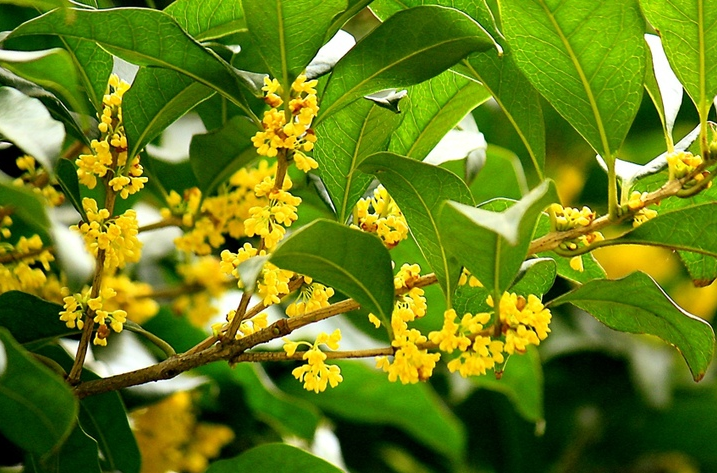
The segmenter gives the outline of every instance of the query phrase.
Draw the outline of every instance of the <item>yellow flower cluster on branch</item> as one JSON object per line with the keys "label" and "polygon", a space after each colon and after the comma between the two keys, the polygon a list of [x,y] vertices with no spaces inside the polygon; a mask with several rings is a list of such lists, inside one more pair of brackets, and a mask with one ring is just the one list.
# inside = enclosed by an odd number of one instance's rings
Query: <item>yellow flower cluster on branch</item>
{"label": "yellow flower cluster on branch", "polygon": [[30,156],[26,155],[16,159],[16,165],[23,173],[13,181],[13,185],[20,187],[30,187],[34,193],[41,195],[46,203],[52,207],[60,205],[64,202],[65,198],[64,194],[55,188],[56,182],[42,166],[38,166],[36,160]]}
{"label": "yellow flower cluster on branch", "polygon": [[334,294],[334,289],[313,281],[310,277],[304,276],[304,282],[295,301],[287,306],[286,313],[289,317],[293,317],[317,310],[326,307],[330,305],[329,300]]}
{"label": "yellow flower cluster on branch", "polygon": [[325,391],[328,386],[335,387],[343,380],[339,367],[335,365],[327,365],[325,361],[327,357],[320,349],[320,345],[324,344],[332,350],[338,350],[341,338],[341,334],[340,329],[336,329],[331,335],[321,332],[313,344],[303,341],[295,342],[284,339],[285,343],[283,347],[288,356],[293,356],[299,346],[305,345],[310,348],[303,353],[302,359],[308,363],[292,370],[292,374],[295,378],[304,383],[303,385],[304,389],[317,393]]}
{"label": "yellow flower cluster on branch", "polygon": [[[666,159],[668,166],[669,180],[681,179],[693,173],[703,164],[703,160],[701,156],[693,154],[687,151],[675,151],[667,155]],[[683,188],[689,188],[697,184],[709,175],[708,170],[697,174],[689,181],[684,184]],[[707,187],[711,186],[711,182],[709,182]]]}
{"label": "yellow flower cluster on branch", "polygon": [[81,292],[64,297],[64,310],[60,312],[60,320],[65,322],[68,328],[75,328],[82,329],[84,325],[83,316],[87,313],[94,313],[94,323],[99,324],[93,343],[96,345],[107,346],[106,340],[110,333],[110,328],[117,333],[121,332],[127,319],[127,311],[120,309],[108,310],[107,302],[115,297],[117,293],[112,287],[104,286],[96,297],[91,297],[91,288],[85,287]]}
{"label": "yellow flower cluster on branch", "polygon": [[394,247],[408,236],[408,226],[404,216],[395,202],[390,196],[383,186],[379,185],[373,192],[373,196],[361,199],[356,205],[353,215],[353,224],[364,231],[371,233],[376,233],[381,239],[386,247],[390,249]]}
{"label": "yellow flower cluster on branch", "polygon": [[[589,226],[594,221],[596,214],[589,208],[585,206],[581,209],[560,206],[562,205],[555,203],[548,208],[551,219],[551,225],[552,231],[567,231],[576,228]],[[580,236],[572,240],[562,241],[559,246],[559,249],[566,252],[573,252],[589,246],[595,242],[604,240],[602,233],[595,231]],[[582,256],[578,255],[571,259],[570,264],[574,270],[582,272],[583,268]]]}
{"label": "yellow flower cluster on branch", "polygon": [[645,192],[633,191],[630,196],[628,203],[628,207],[631,211],[635,212],[633,216],[633,227],[636,227],[649,220],[657,216],[657,211],[646,207],[645,204],[645,199],[648,194]]}

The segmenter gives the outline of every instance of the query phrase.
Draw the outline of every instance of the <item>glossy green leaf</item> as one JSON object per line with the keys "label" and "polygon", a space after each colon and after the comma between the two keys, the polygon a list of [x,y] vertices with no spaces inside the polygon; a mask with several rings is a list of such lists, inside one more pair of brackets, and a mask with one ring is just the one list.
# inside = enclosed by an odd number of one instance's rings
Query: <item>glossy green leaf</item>
{"label": "glossy green leaf", "polygon": [[644,23],[637,0],[608,0],[597,2],[545,0],[501,0],[501,18],[504,32],[517,65],[536,88],[551,104],[587,141],[602,156],[612,159],[626,136],[640,104],[645,67]]}
{"label": "glossy green leaf", "polygon": [[58,162],[56,172],[56,176],[57,180],[60,185],[65,196],[86,222],[86,214],[81,202],[82,199],[80,191],[79,182],[77,175],[77,171],[74,165],[70,160],[62,158]]}
{"label": "glossy green leaf", "polygon": [[621,237],[619,241],[627,243],[653,245],[695,252],[711,256],[717,256],[717,240],[714,236],[717,229],[717,202],[706,202],[706,203],[658,214],[658,216],[644,223]]}
{"label": "glossy green leaf", "polygon": [[323,111],[318,118],[318,122],[362,96],[384,89],[404,87],[419,83],[441,73],[472,52],[490,49],[496,45],[490,35],[476,22],[460,11],[438,6],[420,6],[397,13],[366,36],[345,56],[337,63],[320,102]]}
{"label": "glossy green leaf", "polygon": [[52,9],[60,7],[64,8],[70,6],[69,0],[0,0],[0,3],[17,5],[23,7],[36,8],[42,11],[46,11]]}
{"label": "glossy green leaf", "polygon": [[25,51],[16,51],[0,50],[0,65],[14,73],[54,93],[63,99],[76,113],[89,114],[89,107],[77,75],[75,66],[69,53],[65,49],[56,48],[48,50],[31,52]]}
{"label": "glossy green leaf", "polygon": [[641,0],[641,5],[647,19],[660,35],[665,53],[676,75],[695,104],[702,119],[706,120],[708,112],[717,93],[717,30],[713,27],[717,18],[717,12],[711,4],[703,0],[676,3],[652,0]]}
{"label": "glossy green leaf", "polygon": [[174,190],[181,195],[185,190],[199,185],[189,161],[185,160],[177,162],[171,162],[149,156],[143,152],[141,159],[144,169],[144,174],[149,177],[149,181],[148,185],[152,186],[157,185],[168,193],[169,191]]}
{"label": "glossy green leaf", "polygon": [[489,373],[485,376],[475,376],[470,378],[473,383],[479,387],[502,393],[507,396],[521,416],[529,421],[537,423],[544,419],[543,390],[543,372],[540,357],[538,351],[535,347],[528,347],[526,354],[516,354],[509,357],[500,379]]}
{"label": "glossy green leaf", "polygon": [[205,41],[222,37],[246,29],[246,24],[241,4],[240,2],[227,2],[223,0],[205,0],[201,1],[191,0],[176,0],[167,6],[163,11],[175,19],[183,29],[198,41]]}
{"label": "glossy green leaf", "polygon": [[476,82],[449,70],[444,72],[433,78],[409,88],[410,107],[404,109],[405,118],[392,136],[389,151],[419,160],[423,160],[445,135],[459,123],[470,111],[490,98],[490,95],[483,86]]}
{"label": "glossy green leaf", "polygon": [[65,136],[64,128],[62,124],[51,117],[44,105],[37,99],[29,97],[15,89],[8,87],[0,87],[0,110],[4,110],[0,117],[0,137],[15,144],[26,153],[32,156],[48,170],[54,169],[54,163],[59,155]]}
{"label": "glossy green leaf", "polygon": [[[58,316],[63,306],[46,301],[28,293],[17,291],[10,291],[0,295],[0,326],[5,327],[19,343],[24,344],[46,342],[60,337],[72,335],[78,333],[77,329],[68,329]],[[32,317],[25,317],[26,313],[33,313]]]}
{"label": "glossy green leaf", "polygon": [[470,184],[470,188],[476,202],[481,203],[498,197],[518,200],[529,190],[520,160],[516,154],[511,151],[496,145],[488,144],[486,151],[485,161]]}
{"label": "glossy green leaf", "polygon": [[479,279],[490,293],[501,293],[510,287],[527,255],[528,248],[539,216],[548,205],[559,200],[553,181],[545,181],[522,199],[503,212],[496,212],[447,201],[440,213],[439,220],[441,231],[444,236],[444,243],[450,253],[454,255],[473,275]]}
{"label": "glossy green leaf", "polygon": [[80,471],[90,473],[100,473],[103,471],[100,467],[98,456],[99,455],[97,442],[91,437],[77,424],[65,442],[57,452],[53,452],[51,455],[43,457],[36,455],[29,455],[26,458],[26,467],[25,471],[28,473],[74,473]]}
{"label": "glossy green leaf", "polygon": [[462,180],[454,174],[441,168],[392,153],[382,152],[370,156],[359,166],[362,171],[373,174],[378,178],[395,200],[405,217],[413,236],[427,261],[435,273],[448,300],[454,291],[461,269],[459,262],[447,252],[445,239],[448,237],[439,229],[438,220],[439,211],[444,201],[449,200],[472,206],[473,200],[470,191]]}
{"label": "glossy green leaf", "polygon": [[308,398],[327,414],[351,421],[374,425],[389,425],[400,429],[427,447],[452,459],[462,458],[466,447],[466,434],[460,421],[443,403],[429,383],[422,383],[406,385],[389,382],[386,374],[361,362],[349,361],[330,362],[339,366],[344,380],[336,387],[316,395],[305,391],[295,379],[291,378],[283,386],[286,390],[304,398]]}
{"label": "glossy green leaf", "polygon": [[678,349],[684,358],[695,380],[699,381],[704,375],[713,355],[715,340],[714,332],[708,323],[678,307],[651,277],[641,272],[636,272],[624,278],[616,280],[596,280],[587,283],[549,303],[550,307],[568,302],[584,310],[609,327],[623,332],[655,335]]}
{"label": "glossy green leaf", "polygon": [[314,157],[319,164],[318,173],[322,180],[330,197],[339,222],[346,222],[355,204],[368,188],[372,178],[355,170],[361,161],[371,154],[388,149],[390,135],[404,117],[383,108],[367,100],[359,100],[344,108],[315,127],[317,141],[314,152]]}
{"label": "glossy green leaf", "polygon": [[295,473],[304,473],[309,471],[313,473],[342,473],[341,469],[299,448],[284,443],[269,443],[251,449],[234,458],[216,461],[209,466],[206,473],[233,473],[243,471],[253,471]]}
{"label": "glossy green leaf", "polygon": [[374,235],[330,221],[318,220],[289,235],[271,254],[270,261],[281,268],[301,273],[335,289],[358,302],[364,308],[382,318],[388,319],[393,309],[394,295],[393,277],[390,255],[380,240]]}
{"label": "glossy green leaf", "polygon": [[195,135],[192,139],[190,146],[190,164],[204,195],[208,195],[231,176],[237,170],[245,166],[258,157],[250,138],[258,131],[255,125],[244,117],[240,116],[235,116],[220,129],[206,134]]}
{"label": "glossy green leaf", "polygon": [[212,96],[215,91],[174,70],[144,67],[139,70],[131,87],[123,97],[122,109],[125,128],[129,147],[128,156],[135,156],[152,140],[171,124],[192,109],[198,104]]}
{"label": "glossy green leaf", "polygon": [[534,258],[524,262],[520,269],[520,271],[514,284],[510,289],[511,292],[526,296],[532,294],[540,297],[548,292],[554,283],[557,273],[557,266],[556,261],[550,258]]}
{"label": "glossy green leaf", "polygon": [[325,35],[335,16],[347,8],[347,0],[307,0],[300,2],[281,0],[242,0],[247,25],[254,44],[258,47],[261,55],[269,69],[271,75],[279,81],[287,92],[292,82],[306,67],[324,43]]}
{"label": "glossy green leaf", "polygon": [[114,65],[114,60],[112,55],[105,50],[97,46],[95,42],[67,36],[60,36],[60,39],[67,48],[77,68],[78,74],[88,98],[95,108],[96,112],[101,112],[103,105],[103,97],[107,90],[108,81]]}
{"label": "glossy green leaf", "polygon": [[486,88],[501,107],[507,118],[511,122],[526,148],[530,156],[538,176],[542,176],[545,159],[545,128],[540,100],[540,95],[516,65],[513,54],[510,49],[506,49],[501,56],[489,51],[470,56],[467,60],[469,71],[483,83]]}
{"label": "glossy green leaf", "polygon": [[258,90],[257,78],[235,69],[198,43],[182,30],[172,17],[161,11],[136,8],[120,8],[101,10],[56,10],[24,23],[11,33],[10,37],[44,34],[52,34],[97,43],[109,52],[139,65],[164,67],[181,73],[219,92],[250,113],[246,100],[241,93],[241,88],[255,94]]}
{"label": "glossy green leaf", "polygon": [[4,436],[26,451],[40,455],[46,454],[63,442],[72,430],[78,410],[78,403],[69,387],[59,376],[37,361],[15,341],[6,328],[0,326],[0,348],[3,352],[5,362],[0,371],[0,430]]}
{"label": "glossy green leaf", "polygon": [[8,184],[0,183],[0,205],[12,208],[12,218],[21,220],[31,228],[35,232],[39,233],[41,237],[46,240],[50,224],[47,216],[45,204],[38,195],[28,190]]}

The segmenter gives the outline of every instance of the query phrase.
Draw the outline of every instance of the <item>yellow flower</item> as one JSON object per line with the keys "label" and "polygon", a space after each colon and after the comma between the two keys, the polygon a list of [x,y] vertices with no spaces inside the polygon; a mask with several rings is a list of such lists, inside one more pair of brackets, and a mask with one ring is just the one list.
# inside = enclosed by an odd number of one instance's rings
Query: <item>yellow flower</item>
{"label": "yellow flower", "polygon": [[329,299],[334,295],[334,289],[315,282],[303,285],[295,301],[286,307],[286,313],[289,317],[293,317],[317,310],[330,305]]}
{"label": "yellow flower", "polygon": [[385,188],[380,184],[374,191],[372,197],[361,199],[356,205],[353,216],[353,224],[364,231],[371,233],[376,233],[381,239],[387,248],[392,248],[408,236],[408,225],[403,215],[395,202],[388,194]]}
{"label": "yellow flower", "polygon": [[317,393],[325,391],[328,386],[335,387],[344,379],[340,373],[340,368],[335,365],[327,365],[325,361],[327,357],[318,347],[323,344],[327,345],[330,349],[335,350],[339,348],[339,342],[341,339],[341,334],[340,329],[336,329],[331,335],[321,332],[313,344],[306,342],[292,342],[285,339],[284,351],[290,356],[294,356],[297,348],[301,345],[306,345],[310,348],[303,353],[302,358],[308,363],[296,368],[292,371],[292,375],[303,384],[304,389]]}

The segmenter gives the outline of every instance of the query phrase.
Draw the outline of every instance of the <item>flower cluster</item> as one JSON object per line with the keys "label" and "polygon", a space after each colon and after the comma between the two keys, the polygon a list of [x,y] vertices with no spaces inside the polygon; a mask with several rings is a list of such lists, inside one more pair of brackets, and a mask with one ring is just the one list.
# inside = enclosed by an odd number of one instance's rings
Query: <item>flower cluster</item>
{"label": "flower cluster", "polygon": [[383,186],[379,185],[373,192],[373,196],[361,199],[356,205],[353,215],[353,224],[364,231],[377,234],[381,239],[386,247],[390,249],[394,247],[408,236],[408,226],[404,216],[395,202],[390,196]]}
{"label": "flower cluster", "polygon": [[657,211],[650,209],[645,206],[645,199],[648,194],[645,192],[633,191],[631,194],[627,205],[630,210],[634,212],[633,219],[633,227],[636,227],[649,220],[657,216]]}
{"label": "flower cluster", "polygon": [[304,282],[295,301],[287,306],[286,313],[289,317],[293,317],[317,310],[326,307],[330,305],[329,300],[334,294],[334,289],[312,281],[311,277],[303,276]]}
{"label": "flower cluster", "polygon": [[92,154],[80,155],[76,161],[78,177],[80,182],[91,189],[96,186],[98,177],[103,178],[109,176],[108,185],[124,199],[142,189],[147,181],[147,177],[142,177],[143,169],[139,161],[139,156],[128,157],[128,146],[122,116],[122,99],[125,92],[129,89],[130,85],[113,74],[110,78],[108,86],[108,93],[103,96],[103,109],[98,126],[101,135],[100,139],[91,141]]}
{"label": "flower cluster", "polygon": [[137,239],[138,225],[135,211],[130,209],[120,216],[112,217],[107,209],[99,209],[96,200],[89,198],[84,198],[82,202],[88,221],[69,227],[80,232],[90,253],[96,257],[99,250],[103,250],[105,254],[104,265],[105,270],[111,270],[124,267],[127,263],[140,261],[142,243]]}
{"label": "flower cluster", "polygon": [[178,313],[184,313],[192,324],[199,327],[203,327],[219,312],[212,301],[222,296],[229,286],[230,281],[226,274],[221,270],[222,263],[219,258],[210,255],[191,259],[188,263],[178,265],[177,270],[187,288],[191,288],[186,293],[179,296],[172,305],[173,310]]}
{"label": "flower cluster", "polygon": [[[376,363],[377,367],[388,373],[389,380],[393,382],[399,380],[404,384],[415,383],[426,380],[431,376],[437,362],[440,358],[440,354],[434,353],[429,353],[427,349],[419,347],[427,342],[427,338],[417,329],[409,328],[408,323],[412,322],[417,318],[423,317],[426,313],[426,302],[423,289],[412,286],[420,273],[420,266],[404,264],[394,278],[394,285],[396,289],[409,291],[397,296],[391,318],[391,329],[393,334],[392,347],[394,348],[393,361],[389,361],[389,357],[383,356],[377,358]],[[374,315],[368,316],[377,328],[381,323]]]}
{"label": "flower cluster", "polygon": [[13,185],[21,187],[30,187],[34,193],[42,196],[45,202],[50,206],[56,206],[61,205],[64,201],[64,194],[55,188],[56,180],[50,176],[42,166],[38,166],[36,160],[30,156],[26,155],[16,159],[16,165],[23,173],[13,181]]}
{"label": "flower cluster", "polygon": [[[531,294],[527,298],[511,293],[505,292],[499,302],[499,307],[501,330],[505,338],[504,350],[507,354],[524,353],[528,345],[537,345],[546,338],[550,331],[549,326],[551,319],[551,312],[545,308],[539,298]],[[490,306],[495,307],[491,296],[486,300]]]}
{"label": "flower cluster", "polygon": [[294,196],[287,191],[291,186],[291,181],[284,178],[283,189],[275,189],[274,178],[266,178],[255,187],[255,194],[259,197],[266,197],[269,201],[267,205],[251,207],[250,212],[250,217],[243,222],[247,236],[257,235],[261,237],[267,250],[275,247],[285,234],[286,228],[298,219],[297,207],[301,202],[301,198]]}
{"label": "flower cluster", "polygon": [[116,293],[113,288],[106,286],[101,289],[96,297],[91,297],[91,289],[87,286],[79,293],[64,297],[64,310],[60,312],[60,320],[65,322],[68,328],[75,328],[82,329],[84,325],[83,317],[85,313],[93,313],[95,323],[99,324],[93,343],[96,345],[107,346],[106,340],[110,333],[110,329],[118,333],[123,330],[123,326],[127,319],[127,312],[121,309],[107,310],[106,302],[115,297]]}
{"label": "flower cluster", "polygon": [[[669,176],[669,180],[681,179],[695,172],[695,170],[703,164],[703,160],[701,156],[693,154],[687,151],[676,151],[668,154],[666,158],[668,166]],[[704,171],[695,175],[692,179],[683,185],[684,188],[690,188],[697,184],[709,175],[709,171]],[[711,181],[707,186],[711,186]]]}
{"label": "flower cluster", "polygon": [[105,274],[103,280],[102,284],[115,290],[115,296],[110,299],[103,301],[103,306],[109,313],[119,309],[123,310],[128,314],[128,318],[134,322],[140,324],[151,318],[159,312],[159,305],[156,300],[151,297],[152,292],[152,288],[149,284],[132,280],[127,275],[121,274],[115,275]]}
{"label": "flower cluster", "polygon": [[301,382],[303,382],[304,389],[317,393],[325,391],[328,386],[335,387],[344,379],[340,373],[340,368],[335,365],[327,365],[325,361],[327,357],[321,350],[319,346],[323,344],[333,350],[338,350],[341,338],[341,334],[340,329],[336,329],[331,335],[322,332],[318,336],[313,344],[302,341],[295,342],[284,339],[285,343],[283,348],[289,357],[293,357],[299,345],[305,345],[310,348],[303,353],[302,359],[308,363],[296,368],[292,371],[292,375]]}
{"label": "flower cluster", "polygon": [[9,214],[10,210],[0,207],[0,293],[17,290],[33,293],[39,293],[47,283],[46,271],[50,270],[50,262],[54,261],[54,257],[48,249],[44,248],[42,240],[36,233],[29,238],[21,235],[13,244],[9,240],[12,236],[10,228],[13,222]]}
{"label": "flower cluster", "polygon": [[[311,127],[311,123],[318,113],[318,108],[315,86],[319,83],[315,80],[307,81],[304,74],[298,76],[292,85],[287,97],[278,80],[265,78],[265,102],[272,108],[265,112],[262,122],[264,130],[257,133],[251,140],[257,149],[258,154],[269,157],[275,157],[281,151],[286,153],[287,159],[293,158],[298,168],[305,172],[318,168],[318,163],[312,158],[303,153],[312,151],[316,137]],[[279,110],[284,103],[285,98],[289,98],[288,110]]]}
{"label": "flower cluster", "polygon": [[[242,320],[235,336],[235,339],[240,339],[249,335],[268,326],[267,314],[263,312],[255,316]],[[212,331],[215,336],[217,336],[236,318],[236,310],[230,310],[226,317],[226,323],[220,322],[212,324]]]}
{"label": "flower cluster", "polygon": [[[562,205],[555,203],[549,207],[552,231],[567,231],[575,228],[584,227],[591,225],[596,215],[591,209],[585,206],[581,209],[560,206]],[[595,242],[604,240],[602,233],[596,231],[585,234],[571,240],[567,240],[560,243],[559,248],[564,251],[572,252],[588,246]],[[570,265],[574,270],[582,272],[583,268],[582,256],[575,256],[570,260]]]}

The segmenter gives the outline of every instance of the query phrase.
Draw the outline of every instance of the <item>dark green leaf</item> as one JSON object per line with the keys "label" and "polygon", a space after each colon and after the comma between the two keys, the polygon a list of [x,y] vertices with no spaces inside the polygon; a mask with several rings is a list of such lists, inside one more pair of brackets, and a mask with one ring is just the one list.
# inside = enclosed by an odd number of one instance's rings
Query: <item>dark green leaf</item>
{"label": "dark green leaf", "polygon": [[[393,310],[394,296],[393,276],[390,256],[387,250],[376,236],[331,221],[317,220],[287,237],[271,254],[270,261],[281,268],[301,273],[335,289],[358,302],[363,307],[380,317],[388,319]],[[366,261],[372,262],[367,266]]]}
{"label": "dark green leaf", "polygon": [[446,235],[441,232],[438,225],[438,213],[444,201],[449,200],[472,206],[473,200],[470,191],[462,180],[454,174],[441,168],[392,153],[382,152],[370,156],[359,166],[362,171],[373,174],[377,177],[396,201],[406,219],[412,234],[427,261],[436,275],[447,299],[450,300],[460,274],[461,266],[455,258],[449,256],[445,247]]}
{"label": "dark green leaf", "polygon": [[3,112],[0,116],[0,136],[14,144],[41,163],[45,169],[50,170],[54,169],[54,163],[59,155],[65,136],[63,124],[53,119],[43,104],[37,99],[29,97],[14,88],[6,87],[0,87],[0,108]]}
{"label": "dark green leaf", "polygon": [[124,94],[122,106],[123,120],[129,146],[128,156],[135,156],[152,140],[171,124],[192,109],[198,104],[212,96],[214,91],[184,75],[170,69],[150,68],[142,67],[133,81],[131,89]]}
{"label": "dark green leaf", "polygon": [[86,214],[81,202],[82,198],[80,192],[79,181],[77,175],[77,170],[71,161],[63,158],[58,161],[56,172],[56,177],[66,197],[82,217],[83,220],[87,220]]}
{"label": "dark green leaf", "polygon": [[219,38],[246,29],[246,25],[242,8],[240,2],[229,2],[222,0],[205,0],[201,1],[191,0],[176,0],[166,7],[164,11],[175,19],[183,29],[198,41],[204,41]]}
{"label": "dark green leaf", "polygon": [[318,122],[360,97],[384,89],[404,87],[422,82],[442,72],[472,52],[489,49],[496,45],[491,37],[479,24],[463,13],[454,9],[435,6],[421,6],[402,11],[394,15],[364,38],[345,56],[337,63],[320,102],[322,109]]}
{"label": "dark green leaf", "polygon": [[386,374],[363,363],[352,361],[335,362],[340,367],[344,381],[334,388],[317,395],[302,390],[299,383],[292,378],[285,388],[291,392],[309,399],[328,414],[351,421],[374,425],[390,425],[398,428],[431,449],[453,459],[461,458],[464,453],[466,440],[463,426],[451,411],[446,408],[442,401],[428,383],[405,385],[389,382]]}
{"label": "dark green leaf", "polygon": [[645,15],[654,28],[659,32],[665,52],[674,72],[697,107],[700,117],[705,121],[717,91],[717,76],[715,69],[717,65],[717,30],[713,27],[717,18],[717,10],[703,0],[681,3],[647,0],[642,0],[641,5]]}
{"label": "dark green leaf", "polygon": [[120,8],[101,10],[56,10],[24,23],[11,33],[11,37],[42,34],[52,34],[97,43],[109,52],[139,65],[165,67],[183,74],[217,91],[251,114],[241,89],[247,90],[253,94],[258,93],[258,78],[235,69],[198,43],[185,32],[181,28],[172,17],[161,11],[136,8]]}
{"label": "dark green leaf", "polygon": [[281,0],[242,0],[243,6],[250,35],[269,69],[271,75],[281,83],[287,93],[292,82],[306,67],[324,43],[325,35],[335,16],[347,8],[347,0],[307,0],[300,2]]}
{"label": "dark green leaf", "polygon": [[86,433],[79,425],[75,425],[75,427],[59,451],[53,453],[46,457],[41,457],[37,455],[29,455],[26,459],[27,473],[75,473],[79,471],[90,473],[101,473],[101,470],[98,458],[99,454],[97,442]]}
{"label": "dark green leaf", "polygon": [[392,132],[400,123],[403,117],[378,106],[367,100],[359,100],[344,108],[316,127],[317,142],[313,156],[319,164],[318,172],[332,201],[339,222],[346,222],[357,200],[364,194],[372,179],[371,177],[356,171],[358,164],[369,155],[386,149]]}
{"label": "dark green leaf", "polygon": [[59,316],[62,306],[48,302],[33,295],[18,291],[10,291],[0,295],[0,326],[4,327],[10,331],[15,339],[21,344],[38,343],[46,342],[61,337],[78,333],[77,329],[70,329],[66,327],[64,322],[60,321]]}
{"label": "dark green leaf", "polygon": [[490,94],[478,83],[454,72],[449,70],[422,83],[409,87],[410,106],[403,111],[407,115],[392,136],[389,151],[419,160],[423,160],[445,135],[452,129],[473,109],[490,98]]}
{"label": "dark green leaf", "polygon": [[15,444],[29,452],[40,455],[48,453],[61,444],[67,437],[73,428],[78,410],[78,403],[69,387],[60,377],[38,362],[14,340],[6,328],[0,326],[0,349],[2,353],[0,368],[0,431]]}
{"label": "dark green leaf", "polygon": [[662,213],[622,236],[618,241],[627,243],[653,245],[695,252],[711,256],[717,256],[717,240],[714,236],[717,229],[717,202],[707,202],[702,204]]}
{"label": "dark green leaf", "polygon": [[96,112],[101,112],[103,105],[103,97],[107,90],[108,81],[114,65],[114,60],[111,54],[101,48],[94,42],[67,36],[60,36],[60,40],[66,45],[68,51],[71,55],[76,66],[79,76],[89,100],[94,105]]}
{"label": "dark green leaf", "polygon": [[185,190],[199,185],[188,160],[176,162],[170,162],[148,156],[146,153],[142,155],[141,161],[145,169],[145,174],[149,176],[149,185],[157,185],[167,192],[174,190],[181,195]]}
{"label": "dark green leaf", "polygon": [[236,171],[245,166],[258,157],[250,138],[258,131],[253,123],[241,116],[235,116],[220,129],[206,134],[195,135],[192,139],[190,147],[190,164],[204,195],[208,195]]}
{"label": "dark green leaf", "polygon": [[704,375],[713,355],[715,339],[714,332],[708,323],[679,308],[650,276],[640,272],[636,272],[622,279],[616,280],[597,280],[589,282],[566,294],[550,302],[550,307],[568,302],[584,310],[609,327],[623,332],[654,335],[676,347],[685,359],[695,380],[699,381]]}
{"label": "dark green leaf", "polygon": [[526,256],[537,221],[543,210],[551,203],[559,201],[554,183],[545,180],[541,185],[534,189],[516,204],[502,212],[495,212],[451,202],[446,203],[441,211],[439,219],[441,231],[445,238],[445,246],[473,275],[479,279],[491,294],[500,294],[511,286]]}
{"label": "dark green leaf", "polygon": [[222,460],[212,463],[206,473],[233,473],[243,471],[281,472],[286,473],[304,473],[309,471],[313,473],[341,473],[342,470],[324,460],[296,447],[280,443],[270,443],[253,448],[234,458]]}
{"label": "dark green leaf", "polygon": [[526,296],[532,294],[540,297],[548,292],[554,283],[557,273],[557,265],[554,259],[548,258],[536,258],[525,261],[521,267],[517,279],[514,284],[510,289],[511,292]]}
{"label": "dark green leaf", "polygon": [[594,149],[608,160],[612,159],[628,132],[641,102],[645,63],[644,23],[637,0],[609,0],[597,2],[542,0],[502,0],[501,5],[501,18],[504,31],[516,63],[526,76],[551,104],[588,142]]}
{"label": "dark green leaf", "polygon": [[36,194],[26,189],[6,184],[0,183],[0,205],[11,208],[13,212],[12,217],[22,220],[26,224],[35,232],[39,234],[47,242],[50,224],[47,217],[46,208],[40,197]]}

